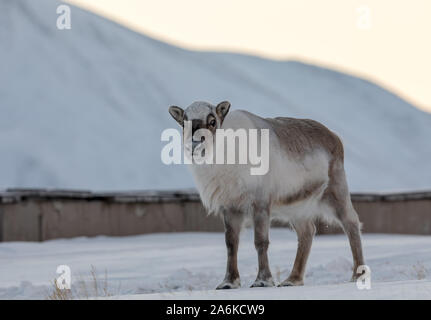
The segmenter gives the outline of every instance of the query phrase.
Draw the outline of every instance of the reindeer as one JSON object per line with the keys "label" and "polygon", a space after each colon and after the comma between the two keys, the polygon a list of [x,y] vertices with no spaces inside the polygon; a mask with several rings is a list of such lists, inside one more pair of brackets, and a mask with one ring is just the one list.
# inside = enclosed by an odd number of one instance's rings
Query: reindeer
{"label": "reindeer", "polygon": [[271,118],[263,118],[243,110],[236,110],[229,113],[230,105],[229,101],[224,101],[215,106],[207,102],[197,101],[184,110],[177,106],[171,106],[168,113],[184,128],[185,122],[190,120],[193,138],[192,147],[194,151],[205,139],[194,140],[194,134],[200,129],[206,129],[213,133],[220,129],[269,129],[269,171],[264,175],[251,175],[247,169],[248,165],[191,164],[191,169],[203,204],[209,212],[221,215],[224,223],[227,252],[227,265],[225,279],[216,289],[240,288],[240,278],[237,265],[237,256],[240,232],[246,218],[252,220],[254,227],[254,242],[258,257],[258,273],[255,281],[250,287],[265,287],[274,286],[267,253],[269,242],[269,230],[271,218],[287,221],[297,233],[298,243],[296,256],[291,273],[279,286],[300,286],[304,284],[304,275],[307,261],[316,229],[315,222],[323,220],[330,224],[339,223],[348,237],[353,257],[353,271],[352,282],[360,276],[356,272],[358,267],[364,264],[362,249],[359,218],[352,205],[344,171],[344,151],[342,142],[338,136],[320,123],[312,120],[283,117]]}

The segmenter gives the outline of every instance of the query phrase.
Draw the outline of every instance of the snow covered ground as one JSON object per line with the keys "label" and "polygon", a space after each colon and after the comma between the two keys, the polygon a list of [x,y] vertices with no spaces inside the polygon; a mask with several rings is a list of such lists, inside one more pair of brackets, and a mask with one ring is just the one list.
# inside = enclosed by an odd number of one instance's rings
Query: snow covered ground
{"label": "snow covered ground", "polygon": [[[92,287],[90,273],[93,266],[97,272],[101,287],[105,282],[105,270],[107,274],[108,291],[116,299],[303,299],[321,298],[352,299],[431,298],[431,236],[391,235],[365,234],[363,238],[366,261],[372,272],[371,290],[358,290],[354,284],[348,282],[351,275],[351,254],[345,235],[334,235],[316,236],[308,265],[305,287],[291,288],[248,288],[254,280],[257,270],[257,259],[253,243],[252,230],[243,231],[239,254],[239,267],[243,287],[238,290],[217,291],[213,290],[224,276],[226,254],[223,233],[180,233],[156,234],[127,237],[102,237],[53,240],[41,243],[17,242],[0,243],[0,299],[43,299],[49,295],[58,265],[66,264],[71,268],[73,288],[79,288],[82,281],[87,281],[88,287]],[[283,229],[272,229],[269,255],[272,272],[277,283],[285,279],[292,266],[296,248],[296,237],[293,232]]]}
{"label": "snow covered ground", "polygon": [[219,291],[219,290],[185,291],[168,293],[125,295],[109,298],[114,299],[141,300],[139,299],[156,300],[164,299],[169,300],[258,300],[266,299],[271,300],[299,300],[322,299],[347,299],[351,300],[362,299],[372,300],[377,299],[431,299],[431,281],[408,280],[410,281],[382,282],[377,282],[373,284],[370,290],[359,290],[355,283],[347,283],[328,285],[309,286],[285,288],[246,288],[239,290]]}

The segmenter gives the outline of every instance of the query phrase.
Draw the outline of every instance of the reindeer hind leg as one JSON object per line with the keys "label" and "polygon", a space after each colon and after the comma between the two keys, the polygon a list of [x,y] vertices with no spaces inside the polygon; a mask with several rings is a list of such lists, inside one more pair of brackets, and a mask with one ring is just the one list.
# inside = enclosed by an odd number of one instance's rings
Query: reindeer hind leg
{"label": "reindeer hind leg", "polygon": [[356,280],[361,275],[356,273],[358,267],[365,264],[362,249],[361,234],[360,229],[361,225],[357,214],[351,202],[344,171],[342,166],[335,167],[335,165],[331,171],[332,175],[332,180],[325,193],[323,199],[333,208],[336,219],[342,227],[349,240],[353,258],[353,272],[352,281]]}
{"label": "reindeer hind leg", "polygon": [[293,268],[288,278],[282,282],[279,286],[300,286],[304,284],[304,280],[303,282],[307,262],[316,228],[313,221],[300,221],[292,224],[297,234],[298,240],[298,246],[295,260]]}

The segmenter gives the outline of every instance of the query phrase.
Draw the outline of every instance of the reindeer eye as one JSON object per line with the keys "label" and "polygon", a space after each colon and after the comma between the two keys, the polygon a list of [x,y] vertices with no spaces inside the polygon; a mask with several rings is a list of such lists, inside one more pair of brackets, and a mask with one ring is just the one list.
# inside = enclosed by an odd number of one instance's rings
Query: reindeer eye
{"label": "reindeer eye", "polygon": [[216,125],[216,121],[213,119],[212,121],[211,119],[210,125],[213,127],[217,126]]}

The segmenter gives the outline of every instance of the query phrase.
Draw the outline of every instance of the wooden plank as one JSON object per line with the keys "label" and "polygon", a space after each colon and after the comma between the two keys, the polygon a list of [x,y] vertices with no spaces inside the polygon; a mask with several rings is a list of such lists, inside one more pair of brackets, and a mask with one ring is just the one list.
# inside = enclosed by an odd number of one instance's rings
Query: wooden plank
{"label": "wooden plank", "polygon": [[[156,191],[152,190],[136,191],[106,192],[94,192],[83,190],[40,189],[9,189],[0,193],[0,203],[13,203],[27,200],[28,199],[37,199],[41,200],[48,199],[55,200],[68,199],[72,199],[92,201],[122,202],[130,203],[139,202],[145,203],[164,202],[200,201],[199,195],[194,189],[182,190],[176,190]],[[431,200],[431,191],[420,191],[422,192],[396,193],[355,193],[351,194],[352,200],[356,202],[395,201],[424,200]]]}

